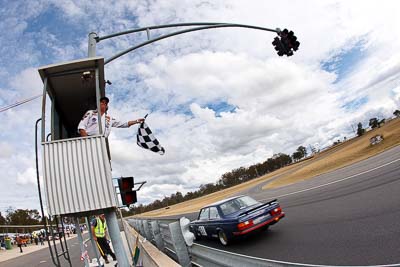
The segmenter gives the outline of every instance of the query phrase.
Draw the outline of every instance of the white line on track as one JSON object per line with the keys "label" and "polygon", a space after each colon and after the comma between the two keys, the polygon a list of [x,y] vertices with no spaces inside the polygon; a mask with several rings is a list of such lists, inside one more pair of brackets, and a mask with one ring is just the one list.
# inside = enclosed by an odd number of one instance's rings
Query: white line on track
{"label": "white line on track", "polygon": [[[324,184],[309,188],[293,192],[277,196],[273,197],[274,198],[278,198],[282,197],[296,194],[312,190],[323,187],[333,184],[341,182],[358,176],[384,167],[394,163],[398,161],[400,161],[400,157],[399,159],[397,159],[379,166],[368,170],[366,171],[361,172],[357,174],[352,175],[339,180],[334,181]],[[271,199],[272,198],[269,198],[265,199],[261,199],[258,201],[263,201]]]}

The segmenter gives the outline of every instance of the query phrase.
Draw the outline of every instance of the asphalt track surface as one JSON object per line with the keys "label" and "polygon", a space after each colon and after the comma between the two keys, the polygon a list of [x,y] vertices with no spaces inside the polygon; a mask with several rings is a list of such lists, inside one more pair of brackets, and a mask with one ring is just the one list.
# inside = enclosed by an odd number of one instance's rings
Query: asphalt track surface
{"label": "asphalt track surface", "polygon": [[[19,267],[23,266],[30,267],[51,267],[55,266],[51,259],[50,253],[48,248],[43,248],[43,249],[12,259],[0,263],[0,267]],[[79,242],[77,236],[67,241],[72,266],[84,266],[84,262],[79,259],[81,255]],[[91,242],[87,242],[88,247],[86,249],[88,250],[91,260],[94,256],[93,250],[91,246]],[[61,256],[60,261],[61,266],[69,267],[68,262]],[[62,251],[59,245],[57,246],[59,254]],[[87,232],[83,236],[85,240],[88,236]],[[59,244],[59,240],[55,243]],[[13,249],[18,249],[17,247]]]}
{"label": "asphalt track surface", "polygon": [[[208,246],[233,252],[261,258],[306,264],[331,265],[359,265],[357,266],[400,264],[400,145],[376,156],[363,161],[327,174],[321,175],[309,180],[272,190],[261,190],[264,184],[242,192],[264,202],[276,198],[280,202],[286,217],[265,232],[258,232],[241,240],[237,240],[227,247],[220,245],[217,240],[203,240],[198,243]],[[185,214],[192,221],[198,214]]]}

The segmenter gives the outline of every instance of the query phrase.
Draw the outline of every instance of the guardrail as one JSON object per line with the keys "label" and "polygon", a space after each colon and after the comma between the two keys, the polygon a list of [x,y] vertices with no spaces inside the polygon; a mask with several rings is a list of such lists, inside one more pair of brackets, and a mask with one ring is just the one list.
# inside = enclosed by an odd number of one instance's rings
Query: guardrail
{"label": "guardrail", "polygon": [[[143,236],[138,233],[138,228],[134,228],[125,221],[124,221],[126,237],[127,241],[132,249],[133,249],[132,254],[132,261],[134,261],[135,255],[137,253],[139,254],[138,261],[135,266],[158,267],[162,267],[166,266],[171,267],[177,267],[181,266],[172,259],[163,253]],[[143,232],[143,224],[141,224],[142,230]],[[140,227],[138,223],[136,227]],[[137,245],[138,251],[136,248]]]}
{"label": "guardrail", "polygon": [[188,231],[187,227],[182,227],[180,221],[174,220],[157,220],[135,219],[127,219],[128,223],[133,228],[162,252],[166,254],[177,262],[182,266],[187,267],[191,266],[220,267],[253,267],[263,267],[267,266],[276,267],[301,266],[315,267],[320,265],[314,265],[293,263],[266,259],[254,257],[225,251],[190,242],[187,237]]}

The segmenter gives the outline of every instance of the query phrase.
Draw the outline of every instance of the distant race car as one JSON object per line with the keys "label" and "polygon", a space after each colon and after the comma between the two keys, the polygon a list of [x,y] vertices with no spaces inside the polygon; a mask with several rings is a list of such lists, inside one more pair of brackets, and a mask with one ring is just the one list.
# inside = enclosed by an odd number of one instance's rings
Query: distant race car
{"label": "distant race car", "polygon": [[242,236],[252,232],[257,229],[268,229],[269,226],[276,223],[285,216],[285,215],[276,199],[266,203],[261,203],[248,196],[241,195],[229,198],[204,207],[200,211],[197,220],[191,222],[189,226],[190,231],[194,234],[196,241],[203,237],[218,238],[221,244],[225,246],[236,237]]}

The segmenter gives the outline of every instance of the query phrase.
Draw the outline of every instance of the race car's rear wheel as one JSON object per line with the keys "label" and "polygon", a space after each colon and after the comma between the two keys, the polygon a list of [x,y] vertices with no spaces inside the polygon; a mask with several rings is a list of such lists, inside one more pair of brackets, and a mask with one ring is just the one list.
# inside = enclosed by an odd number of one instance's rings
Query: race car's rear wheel
{"label": "race car's rear wheel", "polygon": [[219,240],[221,244],[225,246],[228,245],[229,241],[227,236],[223,230],[221,230],[223,229],[219,230],[218,235]]}

